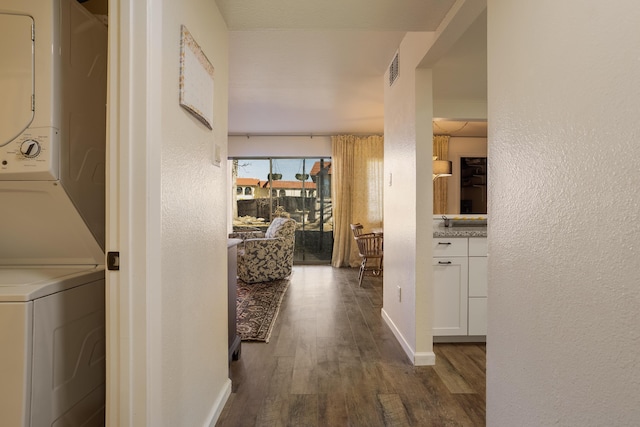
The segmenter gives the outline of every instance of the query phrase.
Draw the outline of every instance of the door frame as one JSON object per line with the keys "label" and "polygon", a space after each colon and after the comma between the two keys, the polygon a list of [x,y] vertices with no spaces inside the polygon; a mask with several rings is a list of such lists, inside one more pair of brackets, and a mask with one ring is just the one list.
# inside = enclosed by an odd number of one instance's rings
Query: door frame
{"label": "door frame", "polygon": [[109,56],[108,79],[106,190],[106,251],[119,252],[119,271],[106,271],[106,426],[130,426],[160,425],[162,421],[161,392],[161,334],[153,328],[160,328],[161,295],[156,289],[150,293],[150,284],[161,284],[159,269],[150,267],[158,264],[160,256],[160,153],[151,146],[153,141],[161,141],[158,137],[159,130],[151,124],[161,115],[161,103],[154,88],[161,77],[160,56],[158,47],[162,42],[162,0],[108,0]]}

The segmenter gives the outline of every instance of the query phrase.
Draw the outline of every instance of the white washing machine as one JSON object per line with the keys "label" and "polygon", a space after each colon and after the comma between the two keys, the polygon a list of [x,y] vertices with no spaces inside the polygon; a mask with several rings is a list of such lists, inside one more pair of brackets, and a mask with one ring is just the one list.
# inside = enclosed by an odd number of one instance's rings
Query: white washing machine
{"label": "white washing machine", "polygon": [[105,387],[105,295],[104,284],[106,79],[107,67],[107,28],[74,0],[0,0],[0,166],[0,426],[47,426],[104,425]]}

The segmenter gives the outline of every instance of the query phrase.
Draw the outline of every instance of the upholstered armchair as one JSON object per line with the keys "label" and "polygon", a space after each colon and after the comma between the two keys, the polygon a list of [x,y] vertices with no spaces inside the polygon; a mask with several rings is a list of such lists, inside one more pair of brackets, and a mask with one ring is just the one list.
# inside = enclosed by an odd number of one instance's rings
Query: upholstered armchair
{"label": "upholstered armchair", "polygon": [[282,217],[276,217],[265,232],[232,233],[230,237],[243,239],[243,243],[238,247],[238,277],[246,283],[264,282],[288,277],[292,271],[294,252],[296,223],[293,219]]}

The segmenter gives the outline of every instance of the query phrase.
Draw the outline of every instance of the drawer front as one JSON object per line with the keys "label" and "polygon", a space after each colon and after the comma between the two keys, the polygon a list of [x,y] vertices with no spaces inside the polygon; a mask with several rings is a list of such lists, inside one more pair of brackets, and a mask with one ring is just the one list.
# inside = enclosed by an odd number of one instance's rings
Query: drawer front
{"label": "drawer front", "polygon": [[433,257],[443,257],[462,256],[466,257],[468,253],[468,238],[433,238]]}
{"label": "drawer front", "polygon": [[469,256],[477,256],[486,257],[488,252],[487,245],[487,237],[475,237],[473,238],[469,238]]}

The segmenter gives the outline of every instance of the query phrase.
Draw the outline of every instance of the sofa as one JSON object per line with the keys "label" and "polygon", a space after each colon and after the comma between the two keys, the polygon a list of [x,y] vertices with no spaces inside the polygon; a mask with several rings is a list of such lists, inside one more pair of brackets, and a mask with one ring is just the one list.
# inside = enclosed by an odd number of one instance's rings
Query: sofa
{"label": "sofa", "polygon": [[292,273],[295,241],[296,220],[284,217],[276,217],[264,233],[255,231],[231,233],[229,238],[239,238],[243,241],[238,248],[238,277],[246,283],[266,282],[287,277]]}

